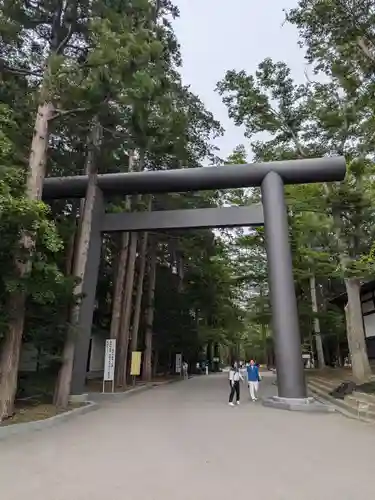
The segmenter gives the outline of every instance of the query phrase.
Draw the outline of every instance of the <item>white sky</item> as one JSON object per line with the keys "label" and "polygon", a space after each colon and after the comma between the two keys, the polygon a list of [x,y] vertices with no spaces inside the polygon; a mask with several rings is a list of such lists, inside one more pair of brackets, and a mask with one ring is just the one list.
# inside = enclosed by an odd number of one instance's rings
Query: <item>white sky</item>
{"label": "white sky", "polygon": [[304,72],[306,68],[303,51],[297,45],[298,36],[294,27],[283,23],[284,19],[283,9],[289,9],[296,6],[298,0],[173,0],[180,10],[180,18],[173,23],[181,46],[184,64],[182,72],[184,83],[191,85],[192,91],[200,97],[208,108],[222,124],[226,131],[225,136],[217,141],[221,158],[229,155],[237,144],[243,143],[248,146],[242,130],[234,125],[228,117],[226,107],[222,104],[220,96],[214,90],[217,82],[222,79],[228,69],[244,70],[249,73],[253,73],[264,58],[269,57],[275,60],[284,60],[291,68],[297,82],[304,82]]}

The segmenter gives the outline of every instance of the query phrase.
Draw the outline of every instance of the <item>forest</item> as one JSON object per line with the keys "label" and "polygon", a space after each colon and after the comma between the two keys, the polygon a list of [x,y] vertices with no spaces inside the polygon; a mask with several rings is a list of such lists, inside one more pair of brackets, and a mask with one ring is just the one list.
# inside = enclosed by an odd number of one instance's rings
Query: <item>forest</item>
{"label": "forest", "polygon": [[[244,129],[247,143],[238,145],[228,158],[221,158],[214,141],[226,132],[205,105],[180,78],[181,50],[172,24],[180,13],[171,0],[0,0],[0,422],[12,417],[18,397],[44,392],[58,409],[68,407],[78,320],[93,212],[95,183],[98,174],[124,172],[238,164],[345,154],[348,173],[343,183],[288,186],[286,192],[300,324],[302,351],[311,355],[319,368],[341,363],[349,356],[355,378],[364,382],[371,374],[360,301],[361,286],[374,277],[374,236],[375,58],[374,3],[368,0],[299,0],[297,7],[285,13],[285,20],[297,29],[307,68],[304,82],[295,82],[286,62],[264,59],[254,72],[228,70],[215,87],[235,124]],[[150,381],[160,373],[172,372],[175,353],[182,353],[191,368],[201,361],[253,358],[272,365],[272,334],[263,228],[234,230],[201,230],[112,234],[103,238],[93,333],[117,340],[116,385],[124,388],[129,382],[129,352],[143,351],[141,380]],[[259,189],[161,195],[116,197],[106,200],[106,212],[139,211],[247,205],[261,201]],[[88,174],[89,180],[85,199],[42,201],[44,177]],[[38,353],[37,373],[24,373],[19,369],[24,345],[32,345]]]}

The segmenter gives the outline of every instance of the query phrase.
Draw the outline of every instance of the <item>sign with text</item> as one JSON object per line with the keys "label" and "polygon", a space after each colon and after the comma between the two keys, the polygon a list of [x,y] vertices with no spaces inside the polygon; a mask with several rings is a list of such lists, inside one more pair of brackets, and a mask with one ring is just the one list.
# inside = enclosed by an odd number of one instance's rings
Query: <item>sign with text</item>
{"label": "sign with text", "polygon": [[176,354],[176,363],[175,361],[176,367],[176,373],[181,373],[182,369],[182,354]]}
{"label": "sign with text", "polygon": [[104,374],[103,381],[113,381],[114,379],[115,370],[116,350],[116,339],[107,339],[105,346],[105,357],[104,370]]}
{"label": "sign with text", "polygon": [[132,352],[131,361],[131,370],[130,375],[135,376],[139,376],[141,372],[141,352],[139,351],[134,351]]}

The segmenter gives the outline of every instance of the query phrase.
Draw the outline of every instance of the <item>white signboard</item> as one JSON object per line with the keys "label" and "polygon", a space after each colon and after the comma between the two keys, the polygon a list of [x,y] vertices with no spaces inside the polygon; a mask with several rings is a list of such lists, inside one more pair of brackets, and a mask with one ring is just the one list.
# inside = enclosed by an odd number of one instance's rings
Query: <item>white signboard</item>
{"label": "white signboard", "polygon": [[116,339],[106,339],[105,352],[104,376],[103,381],[113,381],[114,379],[115,370],[116,348]]}
{"label": "white signboard", "polygon": [[181,375],[182,369],[182,354],[176,354],[176,373],[180,373]]}

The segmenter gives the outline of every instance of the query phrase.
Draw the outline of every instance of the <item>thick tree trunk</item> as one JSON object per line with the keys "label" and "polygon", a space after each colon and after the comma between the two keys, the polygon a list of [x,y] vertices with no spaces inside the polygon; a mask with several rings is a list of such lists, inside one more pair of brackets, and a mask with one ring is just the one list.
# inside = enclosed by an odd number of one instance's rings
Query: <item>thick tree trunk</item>
{"label": "thick tree trunk", "polygon": [[347,293],[348,301],[347,305],[345,309],[346,316],[348,344],[351,358],[353,376],[358,383],[364,383],[371,377],[372,373],[368,358],[366,345],[360,296],[360,280],[356,278],[345,279],[345,284]]}
{"label": "thick tree trunk", "polygon": [[0,395],[1,399],[0,416],[0,422],[12,416],[14,412],[14,404],[17,388],[18,369],[21,349],[25,312],[25,304],[24,295],[15,293],[10,296],[7,309],[9,314],[9,323],[7,334],[1,346],[0,369]]}
{"label": "thick tree trunk", "polygon": [[131,333],[131,351],[137,351],[138,345],[138,336],[142,302],[144,282],[146,265],[148,233],[144,232],[142,236],[139,259],[139,266],[137,282],[136,289],[136,295],[132,326]]}
{"label": "thick tree trunk", "polygon": [[[52,103],[45,101],[38,106],[34,128],[34,132],[31,145],[31,150],[29,160],[29,167],[26,193],[28,198],[32,200],[40,200],[42,196],[43,182],[45,177],[46,161],[46,156],[49,140],[49,124],[54,112],[54,107]],[[42,95],[44,92],[42,89]]]}
{"label": "thick tree trunk", "polygon": [[[17,378],[24,323],[26,300],[26,294],[22,291],[17,291],[8,298],[9,314],[8,329],[3,342],[0,360],[0,422],[5,418],[13,413],[14,399],[17,388]],[[44,80],[40,88],[39,101],[34,127],[28,166],[28,173],[26,185],[26,197],[31,200],[40,200],[42,196],[43,182],[44,181],[49,139],[49,124],[53,116],[55,109],[50,97],[49,89],[51,74],[50,57],[48,58],[44,70]],[[67,10],[62,8],[62,1],[56,7],[50,40],[50,56],[58,52],[61,54],[71,38],[73,30],[67,35],[60,27],[65,26],[72,27],[73,19],[66,19]],[[16,266],[18,277],[22,278],[30,271],[31,265],[30,261],[25,263],[17,261]],[[34,242],[30,235],[23,233],[19,244],[33,252]]]}
{"label": "thick tree trunk", "polygon": [[[90,241],[91,228],[93,220],[93,211],[96,200],[96,184],[97,178],[96,155],[101,143],[102,128],[97,118],[95,119],[92,128],[86,160],[86,173],[89,177],[89,179],[78,231],[77,247],[74,259],[73,268],[73,275],[79,279],[75,291],[75,295],[80,295],[82,292],[83,283]],[[55,389],[54,404],[59,408],[66,408],[69,402],[75,347],[75,341],[76,337],[80,311],[80,303],[72,307],[71,312],[70,324],[64,346],[62,357],[62,363],[59,372]]]}
{"label": "thick tree trunk", "polygon": [[65,262],[65,274],[66,276],[70,276],[72,274],[73,268],[75,250],[76,246],[77,232],[77,225],[76,214],[74,214],[73,229],[67,243]]}
{"label": "thick tree trunk", "polygon": [[[155,349],[153,359],[152,358],[152,349],[151,352],[151,362],[150,364],[151,368],[150,370],[151,374],[151,378],[143,379],[146,381],[150,381],[152,378],[157,376],[159,368],[159,350],[157,349]],[[152,335],[151,337],[151,343],[152,341]]]}
{"label": "thick tree trunk", "polygon": [[125,289],[123,294],[122,309],[119,337],[119,350],[117,368],[117,375],[116,379],[118,387],[126,385],[129,346],[130,332],[130,326],[132,310],[133,288],[134,284],[135,266],[137,252],[138,234],[133,231],[130,235],[130,240],[128,260],[125,281]]}
{"label": "thick tree trunk", "polygon": [[123,294],[125,286],[125,279],[129,247],[129,233],[121,233],[120,251],[118,261],[117,273],[115,279],[115,286],[113,298],[111,323],[110,332],[110,338],[117,339],[119,334]]}
{"label": "thick tree trunk", "polygon": [[[360,296],[361,283],[358,277],[344,279],[348,301],[345,309],[347,336],[349,350],[351,358],[352,370],[355,380],[359,383],[367,381],[372,374],[366,347],[363,320],[362,308]],[[346,247],[340,236],[340,223],[341,221],[339,213],[334,213],[333,217],[335,222],[336,236],[340,259],[340,263],[343,273],[347,273],[348,264],[350,260],[346,253]]]}
{"label": "thick tree trunk", "polygon": [[[121,233],[121,242],[120,249],[117,272],[115,280],[115,287],[113,296],[111,321],[110,334],[110,338],[118,339],[120,329],[123,294],[125,287],[125,279],[129,248],[129,232]],[[129,165],[128,170],[129,172],[133,171],[134,165],[134,151],[129,151]],[[130,197],[127,197],[126,202],[126,210],[130,210]]]}
{"label": "thick tree trunk", "polygon": [[[149,254],[147,298],[145,316],[146,321],[145,340],[145,348],[143,364],[142,377],[143,381],[150,381],[152,377],[152,366],[153,332],[154,308],[154,302],[156,279],[156,266],[157,262],[156,253],[156,241],[151,242]],[[157,355],[155,352],[154,364],[154,368],[156,368],[157,362]]]}
{"label": "thick tree trunk", "polygon": [[323,346],[321,335],[319,318],[316,316],[318,312],[318,306],[316,290],[316,284],[315,275],[310,276],[310,289],[312,306],[312,310],[315,316],[314,319],[314,331],[317,354],[319,368],[322,369],[326,366],[325,362]]}
{"label": "thick tree trunk", "polygon": [[[116,382],[118,386],[126,386],[127,378],[128,358],[130,334],[130,329],[132,314],[133,296],[133,292],[135,272],[135,268],[137,253],[138,233],[131,233],[129,237],[128,262],[127,260],[126,272],[121,309],[121,316],[118,337],[118,349],[116,375]],[[142,171],[144,167],[145,155],[145,151],[141,149],[137,166],[134,169],[138,171]],[[141,195],[137,195],[134,201],[136,206],[141,199]]]}
{"label": "thick tree trunk", "polygon": [[[139,254],[139,262],[138,275],[136,289],[136,296],[134,309],[133,320],[131,331],[131,351],[136,351],[138,347],[138,341],[139,327],[141,314],[144,285],[147,256],[148,232],[143,232],[141,238],[141,242]],[[152,196],[149,196],[147,206],[147,210],[150,211],[152,207]]]}
{"label": "thick tree trunk", "polygon": [[[24,323],[26,300],[25,291],[17,290],[8,298],[9,312],[8,329],[2,344],[0,360],[0,422],[13,414],[14,408],[14,400],[17,388],[17,378]],[[46,155],[49,139],[49,121],[52,116],[54,109],[53,105],[45,98],[38,106],[30,152],[26,188],[26,195],[29,200],[41,200],[43,183],[45,177]],[[16,261],[15,266],[18,278],[22,279],[30,270],[31,263]],[[19,244],[32,252],[35,243],[29,234],[23,233]],[[41,97],[46,92],[42,88]]]}

